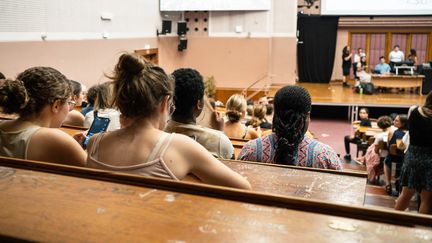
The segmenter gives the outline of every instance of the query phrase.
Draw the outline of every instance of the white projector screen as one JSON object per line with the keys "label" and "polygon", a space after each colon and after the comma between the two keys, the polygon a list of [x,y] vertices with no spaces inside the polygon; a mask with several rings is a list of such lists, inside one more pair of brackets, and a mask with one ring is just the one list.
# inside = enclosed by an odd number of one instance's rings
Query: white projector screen
{"label": "white projector screen", "polygon": [[382,16],[391,15],[395,16],[408,15],[432,15],[432,0],[321,0],[321,14],[324,15],[353,16]]}
{"label": "white projector screen", "polygon": [[241,11],[270,10],[271,6],[271,0],[160,0],[160,11]]}

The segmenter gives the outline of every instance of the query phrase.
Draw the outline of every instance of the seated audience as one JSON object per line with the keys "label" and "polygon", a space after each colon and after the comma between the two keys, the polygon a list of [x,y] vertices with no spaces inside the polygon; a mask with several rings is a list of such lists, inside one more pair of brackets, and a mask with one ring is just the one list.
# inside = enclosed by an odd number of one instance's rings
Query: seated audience
{"label": "seated audience", "polygon": [[84,151],[80,146],[72,137],[60,130],[55,128],[59,128],[70,110],[74,108],[71,99],[71,87],[68,79],[58,71],[49,67],[34,67],[26,70],[18,75],[17,80],[7,80],[0,88],[0,106],[5,114],[12,114],[16,113],[20,116],[16,120],[4,121],[0,122],[0,155],[9,157],[50,162],[72,165],[85,165],[86,155]]}
{"label": "seated audience", "polygon": [[[151,176],[177,180],[181,180],[189,173],[194,175],[206,183],[239,188],[250,189],[250,183],[240,175],[230,169],[214,157],[202,146],[187,136],[174,133],[170,134],[162,131],[165,126],[170,114],[174,108],[172,101],[173,95],[173,79],[165,73],[163,69],[147,61],[143,57],[132,54],[122,54],[114,70],[113,76],[115,96],[115,105],[126,119],[128,124],[123,128],[112,132],[97,134],[91,137],[88,147],[87,167],[119,171],[147,176]],[[190,91],[189,95],[195,94]]]}
{"label": "seated audience", "polygon": [[98,85],[95,85],[91,87],[90,88],[86,94],[87,98],[87,105],[82,109],[81,113],[85,116],[86,114],[94,109],[94,103],[97,95],[97,91],[96,90]]}
{"label": "seated audience", "polygon": [[252,128],[246,126],[240,122],[245,118],[246,112],[246,107],[247,105],[246,100],[243,95],[237,94],[233,94],[228,100],[226,106],[226,115],[228,119],[225,123],[224,129],[224,133],[230,138],[253,139],[258,138],[258,133]]}
{"label": "seated audience", "polygon": [[2,80],[6,79],[6,78],[3,73],[0,72],[0,80]]}
{"label": "seated audience", "polygon": [[272,124],[266,119],[267,107],[268,106],[261,104],[259,104],[254,106],[254,114],[252,118],[246,125],[250,125],[254,127],[255,128],[259,127],[265,129],[270,129],[272,128]]}
{"label": "seated audience", "polygon": [[273,120],[273,113],[274,109],[273,104],[270,104],[270,103],[266,105],[266,112],[265,119],[269,122]]}
{"label": "seated audience", "polygon": [[172,132],[184,134],[190,137],[205,147],[213,155],[218,158],[231,159],[234,153],[234,149],[232,144],[228,137],[221,131],[201,126],[197,124],[196,119],[201,113],[204,107],[204,85],[202,76],[196,70],[190,69],[177,69],[173,74],[175,80],[174,103],[176,108],[173,113],[170,120],[167,125],[165,131],[170,133]]}
{"label": "seated audience", "polygon": [[[70,81],[72,89],[72,102],[74,102],[75,107],[81,107],[84,96],[83,93],[82,86],[79,82],[71,80]],[[81,128],[84,124],[84,120],[85,118],[83,114],[82,114],[78,111],[74,109],[72,109],[68,114],[66,118],[63,123],[66,125],[81,126]]]}
{"label": "seated audience", "polygon": [[[367,72],[367,67],[366,58],[367,57],[363,56],[360,58],[360,62],[357,63],[357,76],[359,80],[360,83],[371,83],[372,81],[372,76],[368,73]],[[357,86],[360,84],[358,83],[357,82],[355,86]]]}
{"label": "seated audience", "polygon": [[431,137],[432,131],[432,91],[427,95],[425,103],[423,106],[414,108],[409,115],[409,130],[410,142],[403,164],[401,171],[400,183],[402,187],[402,192],[396,202],[395,209],[398,210],[404,210],[407,208],[412,197],[417,192],[419,192],[421,201],[418,213],[431,214],[432,198],[432,141]]}
{"label": "seated audience", "polygon": [[382,74],[389,74],[391,70],[390,65],[386,63],[385,57],[383,56],[381,56],[379,60],[380,60],[380,63],[376,65],[374,69],[375,73]]}
{"label": "seated audience", "polygon": [[239,160],[243,160],[302,166],[320,168],[337,169],[341,169],[341,163],[335,151],[330,147],[318,141],[308,138],[305,134],[308,128],[310,122],[311,98],[307,90],[298,86],[285,86],[278,91],[275,96],[274,101],[273,133],[269,135],[247,142],[242,149],[239,155]]}
{"label": "seated audience", "polygon": [[350,143],[353,143],[357,145],[361,143],[362,141],[360,135],[357,131],[359,127],[358,126],[358,125],[364,127],[371,127],[371,122],[369,119],[369,110],[366,108],[361,108],[359,111],[359,115],[360,121],[355,121],[353,125],[355,125],[356,128],[355,135],[348,136],[348,135],[344,137],[344,142],[345,146],[346,154],[344,157],[345,160],[349,162],[351,161],[350,148]]}
{"label": "seated audience", "polygon": [[[402,139],[406,132],[408,128],[408,120],[407,115],[401,114],[396,117],[393,122],[394,126],[397,127],[395,131],[391,130],[388,135],[388,147],[389,149],[391,145],[396,145],[396,141],[399,139]],[[391,182],[391,173],[392,163],[394,162],[398,164],[402,164],[402,159],[403,153],[402,150],[398,156],[392,155],[389,153],[384,160],[384,172],[386,179],[386,192],[391,195],[392,191]]]}
{"label": "seated audience", "polygon": [[94,110],[87,113],[85,117],[84,127],[90,127],[94,119],[95,113],[99,117],[109,118],[110,122],[108,126],[107,131],[112,131],[120,129],[120,112],[113,108],[113,84],[110,82],[106,82],[97,86],[97,90],[96,88],[97,93]]}

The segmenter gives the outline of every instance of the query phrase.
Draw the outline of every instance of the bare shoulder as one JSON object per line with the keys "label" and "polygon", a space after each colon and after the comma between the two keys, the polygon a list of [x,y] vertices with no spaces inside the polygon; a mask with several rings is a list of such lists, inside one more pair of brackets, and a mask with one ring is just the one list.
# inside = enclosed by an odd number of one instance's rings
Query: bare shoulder
{"label": "bare shoulder", "polygon": [[79,112],[75,110],[73,110],[69,112],[64,122],[64,124],[79,126],[83,126],[85,118],[84,115]]}

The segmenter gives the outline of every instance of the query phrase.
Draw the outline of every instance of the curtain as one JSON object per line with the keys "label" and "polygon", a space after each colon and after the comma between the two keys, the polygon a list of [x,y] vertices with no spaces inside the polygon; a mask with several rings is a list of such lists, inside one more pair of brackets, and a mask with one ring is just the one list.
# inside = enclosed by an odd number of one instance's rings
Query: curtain
{"label": "curtain", "polygon": [[313,15],[298,15],[297,29],[298,29],[297,62],[298,66],[299,80],[300,82],[323,83],[329,83],[331,79],[333,69],[335,54],[337,34],[338,24],[338,17],[325,17]]}

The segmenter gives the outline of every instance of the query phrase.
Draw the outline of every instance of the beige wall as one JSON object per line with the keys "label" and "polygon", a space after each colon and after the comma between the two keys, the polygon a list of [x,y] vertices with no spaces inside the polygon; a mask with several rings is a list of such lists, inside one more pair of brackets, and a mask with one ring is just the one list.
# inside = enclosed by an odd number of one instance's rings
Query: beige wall
{"label": "beige wall", "polygon": [[0,62],[0,71],[4,73],[7,77],[14,78],[20,72],[29,67],[36,66],[50,66],[59,70],[69,78],[76,80],[88,85],[97,83],[104,80],[104,72],[110,72],[115,64],[120,53],[124,51],[131,51],[144,48],[145,43],[155,47],[157,43],[156,38],[149,38],[145,39],[101,40],[63,41],[50,41],[44,42],[40,41],[30,42],[0,42],[0,51],[1,55]]}

